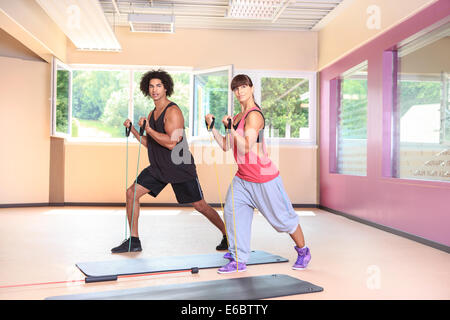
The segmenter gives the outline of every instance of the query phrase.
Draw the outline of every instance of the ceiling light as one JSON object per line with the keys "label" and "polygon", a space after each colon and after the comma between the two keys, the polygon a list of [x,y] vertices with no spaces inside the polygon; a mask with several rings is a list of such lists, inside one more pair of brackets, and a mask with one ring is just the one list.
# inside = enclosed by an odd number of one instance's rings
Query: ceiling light
{"label": "ceiling light", "polygon": [[174,33],[174,16],[170,15],[144,14],[128,14],[128,20],[132,32],[142,32],[165,33]]}
{"label": "ceiling light", "polygon": [[270,20],[274,20],[277,16],[279,12],[283,9],[283,5],[289,1],[287,0],[229,0],[229,8],[227,13],[227,17],[231,18],[240,19],[247,19]]}
{"label": "ceiling light", "polygon": [[104,14],[101,6],[98,1],[86,0],[35,0],[73,43],[77,49],[82,50],[121,51],[121,47],[115,35]]}

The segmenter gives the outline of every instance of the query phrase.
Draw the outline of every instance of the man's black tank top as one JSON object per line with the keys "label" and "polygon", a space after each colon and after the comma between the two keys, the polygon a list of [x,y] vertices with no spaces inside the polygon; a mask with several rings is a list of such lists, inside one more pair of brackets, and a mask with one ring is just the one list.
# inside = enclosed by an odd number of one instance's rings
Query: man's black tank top
{"label": "man's black tank top", "polygon": [[[171,150],[162,146],[149,135],[147,135],[147,144],[148,156],[150,164],[147,168],[154,177],[159,180],[166,183],[177,183],[189,181],[197,178],[196,168],[192,154],[190,153],[184,129],[183,127],[183,139]],[[160,115],[158,119],[154,119],[154,108],[149,121],[149,126],[158,132],[166,134],[164,127],[164,119],[167,109],[174,106],[178,107],[175,103],[170,102]],[[185,151],[189,154],[184,154]]]}

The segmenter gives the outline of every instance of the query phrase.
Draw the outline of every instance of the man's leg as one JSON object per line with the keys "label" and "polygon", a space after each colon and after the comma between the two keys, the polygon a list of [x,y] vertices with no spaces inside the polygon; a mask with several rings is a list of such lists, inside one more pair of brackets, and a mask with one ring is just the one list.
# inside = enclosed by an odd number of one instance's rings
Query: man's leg
{"label": "man's leg", "polygon": [[[133,252],[138,252],[142,251],[142,249],[138,234],[138,230],[139,210],[140,208],[139,203],[139,199],[145,194],[150,191],[149,190],[136,183],[136,196],[135,193],[135,184],[134,184],[128,188],[126,192],[126,207],[128,223],[131,227],[130,239],[125,239],[120,245],[111,249],[111,253],[122,253],[130,251]],[[133,199],[134,201],[134,215],[133,212]]]}
{"label": "man's leg", "polygon": [[220,217],[217,211],[214,209],[209,205],[208,205],[204,199],[201,200],[196,202],[191,203],[195,209],[201,213],[210,221],[221,231],[224,236],[226,235],[226,231],[224,223]]}
{"label": "man's leg", "polygon": [[228,246],[227,243],[226,233],[226,229],[224,223],[219,215],[215,209],[208,205],[204,199],[200,184],[197,178],[188,181],[180,183],[171,183],[172,187],[177,199],[178,203],[182,204],[189,203],[193,205],[195,209],[201,213],[214,225],[219,229],[223,236],[220,244],[216,248],[216,250],[226,250]]}
{"label": "man's leg", "polygon": [[[127,189],[126,196],[126,204],[128,223],[130,227],[131,236],[137,238],[139,237],[138,228],[138,224],[140,209],[140,199],[143,195],[147,194],[150,190],[136,183],[136,195],[135,192],[135,182]],[[134,201],[134,215],[133,212],[133,199]]]}

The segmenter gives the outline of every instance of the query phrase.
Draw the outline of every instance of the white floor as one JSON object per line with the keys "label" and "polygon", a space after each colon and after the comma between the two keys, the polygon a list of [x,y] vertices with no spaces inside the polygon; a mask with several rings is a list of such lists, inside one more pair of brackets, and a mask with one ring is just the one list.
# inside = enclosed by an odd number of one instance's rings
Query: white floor
{"label": "white floor", "polygon": [[[86,284],[82,281],[70,282],[84,279],[83,275],[74,265],[78,262],[213,253],[222,236],[202,215],[190,208],[142,208],[140,222],[140,236],[143,248],[141,253],[112,255],[109,250],[122,242],[125,232],[125,217],[124,208],[97,207],[41,207],[0,209],[0,299],[42,299],[52,296],[168,284],[273,274],[286,274],[325,288],[323,292],[276,298],[286,299],[450,299],[450,254],[318,209],[297,210],[306,241],[311,250],[312,259],[308,268],[302,271],[291,270],[296,257],[290,235],[277,233],[260,214],[255,213],[252,232],[252,249],[266,251],[289,259],[288,263],[249,266],[245,273],[221,275],[214,269],[205,269],[196,274],[185,273],[126,278],[113,282]],[[11,285],[45,283],[38,285],[10,287]],[[63,283],[44,284],[59,281]]]}

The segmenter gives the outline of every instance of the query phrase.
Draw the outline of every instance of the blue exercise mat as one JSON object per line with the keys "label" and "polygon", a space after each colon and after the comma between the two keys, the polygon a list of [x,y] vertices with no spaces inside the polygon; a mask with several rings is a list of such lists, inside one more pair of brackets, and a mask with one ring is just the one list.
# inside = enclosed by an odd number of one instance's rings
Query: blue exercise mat
{"label": "blue exercise mat", "polygon": [[[183,256],[178,256],[158,257],[142,259],[121,259],[106,261],[87,262],[77,263],[76,266],[88,277],[97,277],[115,275],[127,275],[159,272],[185,270],[197,267],[198,269],[219,268],[230,261],[223,258],[224,253],[214,253],[212,254],[191,255]],[[252,265],[274,263],[288,262],[288,259],[262,251],[252,251],[247,265]]]}

